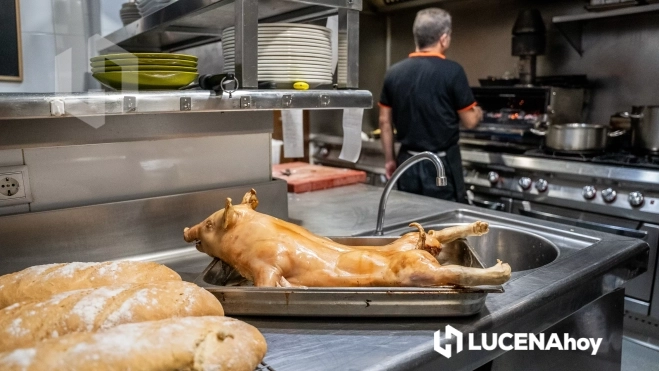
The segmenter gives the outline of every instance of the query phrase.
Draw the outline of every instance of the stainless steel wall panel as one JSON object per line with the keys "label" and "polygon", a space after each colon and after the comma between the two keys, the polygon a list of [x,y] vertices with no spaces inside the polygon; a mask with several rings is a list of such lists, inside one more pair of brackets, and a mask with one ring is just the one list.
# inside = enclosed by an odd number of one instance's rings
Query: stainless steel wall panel
{"label": "stainless steel wall panel", "polygon": [[134,141],[175,138],[250,133],[272,133],[272,111],[262,112],[228,112],[169,114],[156,114],[108,116],[81,119],[73,117],[46,119],[48,120],[34,119],[10,120],[0,121],[0,127],[3,133],[0,137],[0,149],[37,147],[115,142]]}
{"label": "stainless steel wall panel", "polygon": [[218,136],[198,138],[182,138],[165,140],[38,148],[25,149],[25,162],[29,170],[33,199],[30,210],[38,211],[189,192],[270,180],[270,133]]}
{"label": "stainless steel wall panel", "polygon": [[169,196],[18,215],[0,217],[0,275],[19,270],[32,265],[60,262],[109,260],[194,246],[183,241],[183,228],[200,222],[214,212],[224,207],[226,196],[238,200],[253,187],[257,191],[259,199],[258,211],[284,219],[288,219],[288,207],[286,195],[286,182],[278,180]]}
{"label": "stainless steel wall panel", "polygon": [[[537,59],[538,75],[587,74],[593,86],[592,94],[586,120],[593,123],[608,123],[611,115],[617,111],[628,110],[632,104],[644,105],[657,104],[656,91],[659,81],[655,66],[659,63],[659,31],[655,14],[649,14],[593,21],[584,25],[583,40],[584,55],[580,56],[551,22],[553,16],[584,13],[583,3],[567,0],[538,2],[526,0],[505,1],[460,1],[442,2],[441,7],[452,13],[453,21],[452,44],[446,54],[448,58],[457,61],[463,66],[472,85],[478,86],[478,79],[489,75],[500,76],[507,70],[515,75],[518,58],[511,56],[511,31],[519,10],[532,7],[540,10],[547,26],[547,53]],[[412,25],[417,8],[398,12],[392,18],[392,63],[402,60],[413,50]]]}

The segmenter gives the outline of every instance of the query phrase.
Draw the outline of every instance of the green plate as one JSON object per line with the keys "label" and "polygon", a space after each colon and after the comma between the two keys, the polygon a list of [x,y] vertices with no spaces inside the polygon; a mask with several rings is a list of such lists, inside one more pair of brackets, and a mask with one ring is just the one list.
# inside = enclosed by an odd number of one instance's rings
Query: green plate
{"label": "green plate", "polygon": [[182,54],[160,53],[119,53],[117,54],[110,54],[97,56],[90,59],[91,62],[107,60],[124,59],[129,59],[136,58],[140,59],[144,58],[155,59],[166,59],[187,60],[196,62],[199,59],[195,56]]}
{"label": "green plate", "polygon": [[149,90],[172,89],[177,89],[187,85],[194,81],[198,74],[190,72],[181,72],[141,71],[139,72],[104,72],[94,73],[92,76],[99,81],[104,84],[118,90]]}
{"label": "green plate", "polygon": [[148,65],[165,65],[169,66],[192,67],[196,67],[198,62],[184,60],[162,59],[138,59],[133,58],[129,59],[102,60],[91,62],[91,67],[125,66]]}
{"label": "green plate", "polygon": [[139,65],[137,66],[118,66],[100,67],[92,68],[92,73],[105,72],[130,71],[150,71],[173,72],[173,71],[180,72],[191,72],[196,73],[197,69],[193,67],[168,66],[158,65]]}

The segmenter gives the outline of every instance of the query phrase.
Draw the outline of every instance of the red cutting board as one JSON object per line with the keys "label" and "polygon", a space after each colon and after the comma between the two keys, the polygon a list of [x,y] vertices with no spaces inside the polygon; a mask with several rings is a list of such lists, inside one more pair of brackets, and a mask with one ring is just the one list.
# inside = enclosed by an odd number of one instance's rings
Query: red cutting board
{"label": "red cutting board", "polygon": [[273,177],[285,180],[288,185],[288,192],[300,193],[331,188],[363,182],[366,180],[366,173],[362,171],[324,166],[314,165],[302,162],[288,163],[273,165]]}

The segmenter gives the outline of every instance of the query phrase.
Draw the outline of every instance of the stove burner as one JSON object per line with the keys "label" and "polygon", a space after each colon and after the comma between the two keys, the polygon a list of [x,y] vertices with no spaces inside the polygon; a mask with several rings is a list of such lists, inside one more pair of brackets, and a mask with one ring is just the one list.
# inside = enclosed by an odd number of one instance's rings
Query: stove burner
{"label": "stove burner", "polygon": [[655,169],[659,169],[659,156],[651,155],[646,155],[638,156],[630,153],[622,152],[620,153],[606,154],[592,158],[592,162],[597,163],[601,163],[615,165],[619,165]]}
{"label": "stove burner", "polygon": [[523,154],[528,156],[575,161],[591,162],[600,164],[640,168],[659,169],[659,156],[651,155],[637,155],[627,152],[606,153],[600,152],[593,153],[591,152],[566,152],[554,151],[546,148],[527,151]]}

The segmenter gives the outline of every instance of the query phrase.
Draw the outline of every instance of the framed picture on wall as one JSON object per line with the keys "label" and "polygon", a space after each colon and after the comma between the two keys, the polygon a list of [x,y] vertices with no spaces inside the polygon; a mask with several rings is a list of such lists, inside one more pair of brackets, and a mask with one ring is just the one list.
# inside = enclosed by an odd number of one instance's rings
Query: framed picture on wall
{"label": "framed picture on wall", "polygon": [[20,16],[19,0],[0,0],[0,30],[0,81],[14,81],[19,82],[23,80],[22,52],[21,39]]}

